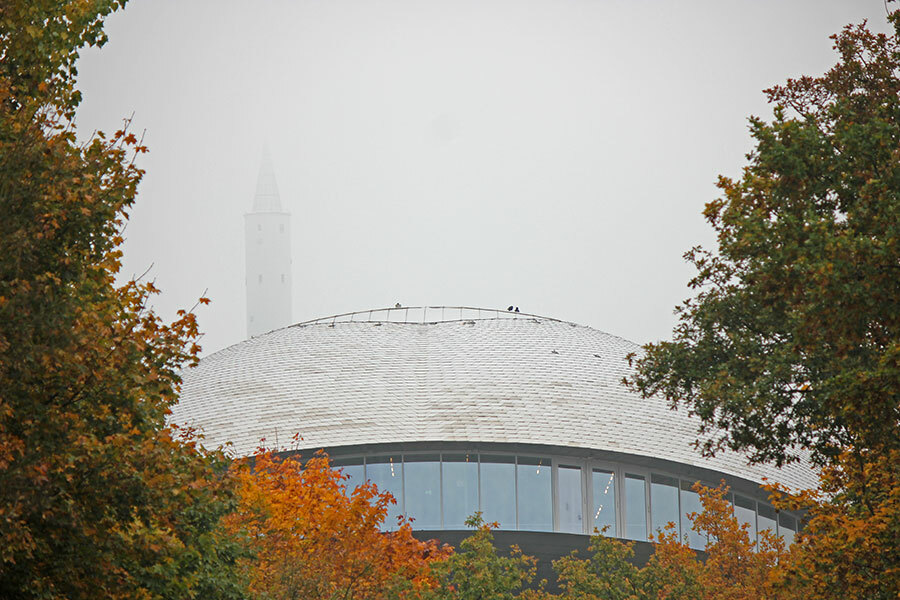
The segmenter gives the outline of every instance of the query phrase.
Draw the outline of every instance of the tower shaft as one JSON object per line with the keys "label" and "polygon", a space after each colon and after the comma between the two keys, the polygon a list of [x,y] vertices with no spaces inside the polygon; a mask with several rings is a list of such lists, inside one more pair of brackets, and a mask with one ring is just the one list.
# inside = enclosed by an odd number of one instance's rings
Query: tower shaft
{"label": "tower shaft", "polygon": [[252,337],[289,325],[291,321],[292,290],[290,213],[282,211],[273,169],[268,154],[264,152],[252,212],[245,215],[245,251],[247,318],[247,337]]}

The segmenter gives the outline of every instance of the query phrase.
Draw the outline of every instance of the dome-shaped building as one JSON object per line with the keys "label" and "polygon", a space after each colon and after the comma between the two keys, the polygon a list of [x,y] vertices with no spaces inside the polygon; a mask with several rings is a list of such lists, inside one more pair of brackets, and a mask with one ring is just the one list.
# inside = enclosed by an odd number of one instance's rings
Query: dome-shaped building
{"label": "dome-shaped building", "polygon": [[794,487],[814,487],[816,477],[808,464],[796,463],[782,469],[753,465],[733,452],[704,460],[692,446],[699,424],[683,410],[671,411],[663,399],[643,399],[621,383],[630,370],[625,356],[641,348],[623,339],[574,323],[521,313],[460,307],[405,307],[351,313],[305,322],[251,338],[207,357],[184,374],[182,397],[171,420],[202,427],[209,447],[230,442],[235,455],[249,454],[263,439],[282,446],[299,431],[305,452],[324,448],[354,483],[369,479],[397,498],[394,514],[409,515],[422,535],[456,543],[465,532],[464,519],[480,509],[486,521],[500,522],[499,543],[519,543],[525,551],[547,559],[584,545],[593,529],[606,527],[608,535],[639,541],[637,555],[646,554],[648,534],[674,521],[695,548],[702,549],[706,541],[692,531],[685,515],[700,508],[691,486],[697,481],[715,485],[724,479],[732,489],[735,514],[755,532],[767,528],[791,539],[799,526],[795,515],[775,512],[759,487],[764,478]]}

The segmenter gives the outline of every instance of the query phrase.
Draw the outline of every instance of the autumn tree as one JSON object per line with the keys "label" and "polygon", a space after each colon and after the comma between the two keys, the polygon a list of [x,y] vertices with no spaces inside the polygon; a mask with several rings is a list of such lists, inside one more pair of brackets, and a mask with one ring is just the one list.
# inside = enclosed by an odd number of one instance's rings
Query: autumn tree
{"label": "autumn tree", "polygon": [[484,523],[480,512],[466,519],[466,525],[474,528],[474,532],[462,541],[457,551],[443,560],[433,564],[431,569],[438,584],[421,597],[425,600],[508,600],[520,596],[524,587],[531,583],[536,573],[536,559],[523,554],[517,546],[511,546],[508,555],[500,554],[494,544],[492,530],[497,527],[497,523]]}
{"label": "autumn tree", "polygon": [[558,585],[562,591],[561,598],[590,600],[595,599],[628,600],[640,597],[642,586],[640,579],[640,571],[633,563],[633,555],[632,544],[609,538],[599,533],[592,536],[588,551],[591,555],[588,559],[579,558],[577,551],[554,562],[553,566],[558,578]]}
{"label": "autumn tree", "polygon": [[776,565],[785,558],[783,542],[768,531],[761,531],[759,542],[750,538],[748,526],[737,521],[728,498],[728,489],[723,485],[715,489],[699,485],[694,488],[699,494],[703,511],[688,515],[694,529],[710,540],[702,558],[679,536],[674,522],[652,536],[654,551],[647,565],[641,568],[634,565],[631,543],[608,538],[600,534],[593,536],[588,550],[592,556],[581,559],[576,552],[553,562],[561,591],[558,600],[762,600],[779,598],[774,586]]}
{"label": "autumn tree", "polygon": [[685,256],[698,270],[690,285],[698,294],[681,305],[673,341],[647,345],[645,355],[638,360],[633,385],[645,395],[660,393],[674,406],[682,405],[702,419],[707,455],[724,446],[749,453],[753,461],[790,461],[800,448],[811,449],[813,460],[822,465],[847,448],[885,452],[900,448],[900,143],[900,15],[891,14],[892,35],[873,34],[863,26],[849,26],[833,39],[841,61],[822,77],[801,77],[766,91],[775,108],[773,122],[752,118],[749,125],[756,144],[741,179],[719,178],[722,197],[706,205],[705,216],[717,234],[716,250],[693,249]]}
{"label": "autumn tree", "polygon": [[151,282],[114,283],[120,264],[121,231],[142,174],[133,161],[144,149],[126,126],[111,136],[98,135],[83,144],[76,141],[72,119],[80,97],[75,84],[75,64],[80,47],[104,43],[103,19],[125,1],[68,2],[45,0],[6,0],[0,8],[0,366],[0,598],[239,598],[244,594],[234,566],[242,548],[222,535],[221,520],[235,505],[223,456],[199,450],[191,433],[165,426],[165,416],[177,397],[180,367],[196,360],[198,331],[194,315],[183,311],[172,324],[163,324],[147,305],[155,290]]}
{"label": "autumn tree", "polygon": [[434,542],[422,542],[413,537],[410,523],[401,518],[394,531],[383,532],[389,505],[396,502],[388,492],[379,492],[374,484],[366,483],[348,491],[345,476],[330,468],[327,455],[320,453],[304,462],[296,455],[281,459],[270,451],[261,451],[250,460],[237,464],[240,499],[238,511],[228,518],[231,531],[248,534],[256,556],[243,562],[251,588],[258,598],[276,600],[302,599],[306,600],[402,598],[428,588],[433,584],[428,567],[431,562],[445,557],[450,550]]}
{"label": "autumn tree", "polygon": [[808,510],[806,527],[785,564],[783,593],[799,589],[817,598],[896,598],[900,592],[900,503],[900,473],[896,463],[900,453],[900,13],[890,15],[891,35],[874,34],[863,25],[849,26],[833,38],[840,61],[823,76],[794,79],[766,91],[775,108],[772,122],[752,117],[749,125],[756,145],[740,179],[720,178],[721,198],[708,204],[704,214],[718,236],[715,250],[694,249],[685,256],[698,270],[691,284],[698,294],[681,305],[673,340],[646,346],[630,384],[646,396],[658,394],[698,416],[702,421],[700,448],[709,456],[724,447],[746,452],[752,461],[790,462],[805,450],[823,470],[821,493],[800,494],[797,505]]}
{"label": "autumn tree", "polygon": [[822,470],[820,489],[803,491],[799,494],[785,494],[775,485],[775,504],[781,508],[807,511],[806,527],[790,550],[789,556],[780,561],[775,575],[778,598],[789,599],[816,598],[850,600],[894,600],[900,596],[900,464],[900,452],[895,451],[882,455],[871,457],[848,451]]}

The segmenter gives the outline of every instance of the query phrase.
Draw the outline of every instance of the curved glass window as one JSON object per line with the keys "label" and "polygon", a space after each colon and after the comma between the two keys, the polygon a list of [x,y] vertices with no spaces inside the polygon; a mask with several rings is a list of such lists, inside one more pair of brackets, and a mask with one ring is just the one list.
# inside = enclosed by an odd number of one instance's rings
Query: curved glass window
{"label": "curved glass window", "polygon": [[750,543],[755,543],[757,538],[756,523],[756,501],[739,495],[734,495],[734,514],[739,524],[747,524]]}
{"label": "curved glass window", "polygon": [[553,531],[553,501],[551,483],[551,462],[549,458],[517,457],[518,529],[536,531]]}
{"label": "curved glass window", "polygon": [[397,455],[372,456],[366,459],[366,479],[375,484],[380,492],[390,491],[397,503],[389,505],[384,527],[389,530],[397,528],[397,518],[403,514],[403,466],[401,456]]}
{"label": "curved glass window", "polygon": [[[344,474],[345,493],[350,494],[358,485],[367,480],[393,495],[397,503],[388,507],[384,529],[395,530],[398,516],[405,515],[417,530],[466,529],[465,520],[480,510],[485,522],[497,522],[504,530],[549,531],[589,534],[597,529],[609,536],[644,541],[671,522],[678,528],[680,539],[695,549],[702,549],[714,541],[695,531],[688,514],[703,512],[699,496],[692,488],[692,481],[626,464],[613,468],[605,468],[606,462],[568,458],[456,452],[442,453],[411,452],[334,458],[330,465]],[[792,544],[801,524],[796,514],[777,511],[772,506],[747,494],[727,497],[738,522],[747,525],[751,542],[758,540],[761,531],[768,530]]]}
{"label": "curved glass window", "polygon": [[780,512],[778,517],[779,529],[778,527],[779,536],[783,538],[786,546],[788,546],[793,543],[797,530],[797,522],[795,518],[784,512]]}
{"label": "curved glass window", "polygon": [[442,460],[443,527],[449,529],[465,529],[465,520],[479,510],[478,495],[478,467],[477,456],[471,456],[467,454],[443,454]]}
{"label": "curved glass window", "polygon": [[499,523],[499,529],[516,529],[516,482],[515,457],[495,455],[481,455],[480,466],[481,506],[484,521],[488,523],[495,522]]}
{"label": "curved glass window", "polygon": [[595,469],[592,472],[592,491],[593,499],[591,533],[595,529],[610,537],[614,537],[618,535],[616,523],[616,505],[615,472]]}
{"label": "curved glass window", "polygon": [[418,529],[439,529],[441,525],[441,470],[440,455],[408,455],[404,457],[404,506],[406,516],[413,519],[413,526]]}
{"label": "curved glass window", "polygon": [[644,541],[648,540],[646,514],[646,481],[642,475],[625,474],[625,538]]}
{"label": "curved glass window", "polygon": [[689,481],[681,481],[680,501],[681,503],[681,525],[682,539],[687,538],[688,545],[694,549],[703,549],[706,545],[706,535],[698,532],[693,528],[693,521],[687,516],[691,513],[702,514],[703,508],[700,499],[699,494],[692,489],[694,483]]}
{"label": "curved glass window", "polygon": [[584,528],[582,502],[582,476],[580,467],[564,466],[559,466],[557,479],[558,487],[558,518],[560,531],[572,533],[582,533]]}
{"label": "curved glass window", "polygon": [[651,502],[650,500],[652,524],[651,528],[653,533],[657,535],[665,530],[668,523],[673,523],[675,527],[675,532],[678,536],[680,522],[679,499],[679,483],[677,479],[657,474],[651,474]]}
{"label": "curved glass window", "polygon": [[777,532],[777,514],[774,508],[772,506],[759,502],[761,503],[757,503],[757,531],[760,532],[766,530],[770,531],[774,536]]}
{"label": "curved glass window", "polygon": [[335,459],[331,461],[332,466],[339,469],[345,477],[344,482],[345,492],[348,496],[351,495],[355,488],[365,481],[363,460],[360,456],[359,458],[347,458]]}

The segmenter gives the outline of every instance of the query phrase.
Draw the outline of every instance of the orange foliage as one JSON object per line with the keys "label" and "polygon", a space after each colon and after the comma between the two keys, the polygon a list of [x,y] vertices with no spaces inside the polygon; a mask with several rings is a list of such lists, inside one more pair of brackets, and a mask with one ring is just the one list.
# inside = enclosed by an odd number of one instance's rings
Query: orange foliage
{"label": "orange foliage", "polygon": [[703,598],[719,600],[759,600],[776,597],[772,592],[770,578],[776,565],[785,555],[783,541],[767,530],[759,531],[759,544],[754,544],[749,535],[748,525],[739,523],[733,513],[730,501],[726,498],[728,490],[724,483],[717,488],[709,488],[699,485],[693,486],[700,496],[704,511],[693,516],[695,530],[709,535],[710,542],[706,550],[708,557],[703,567]]}
{"label": "orange foliage", "polygon": [[404,593],[433,585],[427,564],[449,554],[449,550],[433,541],[423,542],[416,540],[407,521],[400,518],[397,531],[381,533],[389,504],[396,502],[389,493],[379,493],[374,484],[360,485],[348,495],[344,475],[330,468],[327,455],[320,452],[304,464],[296,457],[280,458],[269,452],[261,452],[253,458],[252,469],[248,463],[238,467],[240,508],[227,524],[233,532],[246,532],[258,556],[245,564],[252,591],[261,597],[276,599],[336,599],[403,597]]}
{"label": "orange foliage", "polygon": [[895,600],[900,597],[900,451],[875,452],[851,449],[841,454],[834,463],[825,467],[820,476],[820,489],[804,491],[796,495],[786,495],[778,485],[769,486],[774,493],[776,506],[783,509],[807,511],[806,526],[790,549],[789,559],[781,562],[775,574],[781,598],[806,598],[852,600]]}
{"label": "orange foliage", "polygon": [[727,497],[728,489],[724,484],[717,488],[708,488],[698,484],[693,487],[699,493],[703,512],[689,514],[696,531],[710,538],[703,560],[699,560],[696,552],[678,536],[676,525],[670,522],[664,530],[650,537],[656,548],[647,565],[642,570],[631,565],[631,544],[597,535],[592,540],[591,551],[595,554],[585,561],[573,555],[554,562],[562,590],[559,600],[593,600],[610,599],[633,600],[762,600],[780,598],[774,590],[773,576],[777,566],[786,556],[782,541],[768,532],[762,532],[758,545],[750,539],[748,525],[737,522]]}

